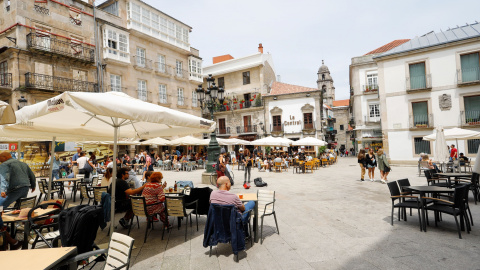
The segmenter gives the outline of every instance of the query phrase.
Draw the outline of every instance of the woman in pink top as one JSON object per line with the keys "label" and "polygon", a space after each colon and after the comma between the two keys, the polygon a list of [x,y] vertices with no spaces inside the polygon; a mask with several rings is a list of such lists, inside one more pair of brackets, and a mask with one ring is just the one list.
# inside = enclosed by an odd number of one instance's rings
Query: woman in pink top
{"label": "woman in pink top", "polygon": [[163,176],[161,172],[155,172],[148,178],[149,182],[146,184],[142,194],[145,198],[147,206],[147,211],[149,215],[154,215],[154,222],[156,213],[160,216],[160,220],[164,223],[165,226],[169,226],[167,217],[165,213],[165,207],[164,203],[165,199],[164,189],[166,185],[165,181],[162,185],[161,182]]}

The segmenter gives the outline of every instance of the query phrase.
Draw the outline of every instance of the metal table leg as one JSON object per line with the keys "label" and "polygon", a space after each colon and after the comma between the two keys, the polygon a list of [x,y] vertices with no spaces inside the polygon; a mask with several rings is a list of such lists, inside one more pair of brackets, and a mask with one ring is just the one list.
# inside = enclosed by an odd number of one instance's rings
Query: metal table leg
{"label": "metal table leg", "polygon": [[254,239],[255,243],[258,243],[259,239],[258,230],[258,201],[259,200],[255,201],[254,214],[253,226],[254,234]]}

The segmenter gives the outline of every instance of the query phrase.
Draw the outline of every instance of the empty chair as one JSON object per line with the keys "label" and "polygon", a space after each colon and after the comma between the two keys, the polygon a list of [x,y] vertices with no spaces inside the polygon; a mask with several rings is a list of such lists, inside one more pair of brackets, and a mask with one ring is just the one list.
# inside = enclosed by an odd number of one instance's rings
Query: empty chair
{"label": "empty chair", "polygon": [[427,179],[427,184],[433,186],[448,187],[450,186],[449,182],[447,178],[441,178],[436,175],[436,173],[435,169],[429,169],[424,171],[425,175]]}
{"label": "empty chair", "polygon": [[[58,217],[52,216],[58,214],[63,210],[63,206],[57,203],[43,203],[31,208],[28,214],[28,221],[30,225],[30,229],[34,231],[35,235],[35,239],[31,239],[30,242],[32,245],[33,250],[39,241],[43,241],[48,247],[52,248],[55,241],[60,237],[60,233],[58,230]],[[55,209],[45,215],[43,215],[32,217],[32,214],[38,209],[47,209],[49,205],[55,207]],[[43,222],[49,219],[50,223]],[[52,228],[55,231],[51,231]]]}
{"label": "empty chair", "polygon": [[[40,193],[37,204],[41,201],[41,200],[43,196],[44,200],[48,200],[48,183],[46,179],[40,179],[38,182],[39,189]],[[58,189],[54,189],[52,188],[50,193],[52,198],[55,193],[57,193],[57,197],[60,194],[60,190]]]}
{"label": "empty chair", "polygon": [[313,161],[308,161],[306,162],[305,163],[305,173],[308,169],[309,170],[313,173]]}
{"label": "empty chair", "polygon": [[90,192],[90,191],[87,184],[85,183],[81,183],[80,188],[81,194],[82,196],[80,205],[81,204],[83,204],[83,200],[86,199],[88,199],[88,203],[86,204],[90,204],[90,202],[93,198],[94,199]]}
{"label": "empty chair", "polygon": [[[397,183],[392,181],[387,183],[388,187],[390,191],[392,203],[391,218],[391,224],[393,227],[393,221],[394,209],[399,207],[399,211],[398,218],[400,221],[400,211],[401,209],[403,214],[406,208],[416,208],[418,211],[419,222],[420,230],[422,230],[422,225],[420,211],[421,207],[419,198],[415,196],[407,195],[401,195],[401,193],[397,184]],[[402,200],[406,198],[414,199],[416,201],[404,201]],[[399,200],[399,202],[395,203],[396,200]]]}
{"label": "empty chair", "polygon": [[101,187],[96,186],[98,187],[93,187],[93,195],[94,203],[95,205],[100,204],[103,192],[108,192],[108,187],[106,186],[99,186]]}
{"label": "empty chair", "polygon": [[[198,200],[189,203],[185,203],[185,196],[166,196],[166,201],[165,199],[167,216],[171,216],[179,218],[180,217],[185,217],[185,241],[187,241],[188,223],[190,217],[190,224],[192,228],[192,214],[195,210],[197,230],[198,232]],[[184,207],[195,204],[195,209],[187,209]],[[169,236],[170,237],[171,230],[170,229]]]}
{"label": "empty chair", "polygon": [[279,235],[279,232],[277,220],[274,206],[275,204],[275,191],[262,190],[258,190],[257,192],[258,206],[258,210],[259,216],[261,219],[261,233],[260,235],[261,239],[261,243],[263,243],[263,227],[264,217],[267,216],[273,215],[274,217],[277,232]]}

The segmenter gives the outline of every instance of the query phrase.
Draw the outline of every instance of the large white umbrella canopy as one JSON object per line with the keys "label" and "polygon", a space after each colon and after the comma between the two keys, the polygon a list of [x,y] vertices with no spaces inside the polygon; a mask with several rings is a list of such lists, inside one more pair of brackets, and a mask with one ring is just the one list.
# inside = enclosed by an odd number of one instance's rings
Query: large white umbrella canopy
{"label": "large white umbrella canopy", "polygon": [[181,145],[208,145],[203,139],[199,139],[191,136],[186,136],[184,137],[178,138],[170,141],[170,142],[167,144],[172,146]]}
{"label": "large white umbrella canopy", "polygon": [[444,130],[442,126],[438,126],[436,131],[436,135],[435,150],[434,155],[437,162],[444,163],[448,162],[449,158],[449,154],[444,134]]}
{"label": "large white umbrella canopy", "polygon": [[[169,136],[212,132],[215,128],[215,122],[185,113],[142,101],[131,97],[123,93],[115,92],[100,93],[78,92],[65,92],[55,97],[33,105],[27,106],[16,112],[17,124],[4,127],[0,136],[9,137],[13,134],[22,137],[45,139],[48,135],[54,139],[76,141],[79,137],[81,141],[96,140],[114,140],[114,156],[117,156],[117,142],[119,137],[126,138],[148,139],[160,136]],[[115,192],[112,192],[111,231],[114,232]],[[116,181],[112,181],[112,187],[115,191]],[[116,166],[113,166],[113,175],[116,176]]]}
{"label": "large white umbrella canopy", "polygon": [[[467,139],[480,139],[480,132],[478,132],[470,130],[458,128],[453,128],[449,129],[444,129],[444,136],[446,141],[451,140],[455,140],[462,139],[460,140]],[[423,140],[430,141],[435,141],[436,139],[437,132],[433,133],[433,134],[426,136],[423,137]]]}
{"label": "large white umbrella canopy", "polygon": [[260,146],[283,146],[287,147],[291,145],[293,142],[292,140],[285,138],[268,136],[264,138],[256,140],[251,142],[251,145]]}
{"label": "large white umbrella canopy", "polygon": [[292,145],[297,146],[324,146],[328,144],[324,141],[316,138],[310,137],[306,137],[292,143]]}
{"label": "large white umbrella canopy", "polygon": [[14,124],[16,121],[15,113],[11,105],[5,102],[1,101],[0,102],[0,125],[10,124]]}
{"label": "large white umbrella canopy", "polygon": [[479,144],[479,148],[477,152],[475,163],[472,171],[478,174],[480,174],[480,146]]}
{"label": "large white umbrella canopy", "polygon": [[[232,139],[228,139],[216,138],[217,141],[219,145],[229,146],[230,145],[251,145],[251,142],[249,141],[233,138]],[[204,139],[204,140],[208,146],[210,139]]]}
{"label": "large white umbrella canopy", "polygon": [[151,139],[142,142],[139,144],[144,145],[167,145],[171,142],[170,141],[159,137]]}

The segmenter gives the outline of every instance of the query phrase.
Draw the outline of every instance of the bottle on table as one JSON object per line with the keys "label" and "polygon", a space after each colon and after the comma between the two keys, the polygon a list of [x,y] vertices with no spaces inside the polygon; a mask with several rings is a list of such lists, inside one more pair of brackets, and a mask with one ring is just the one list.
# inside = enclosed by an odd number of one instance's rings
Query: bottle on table
{"label": "bottle on table", "polygon": [[174,187],[174,191],[177,191],[177,182],[175,181]]}

